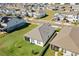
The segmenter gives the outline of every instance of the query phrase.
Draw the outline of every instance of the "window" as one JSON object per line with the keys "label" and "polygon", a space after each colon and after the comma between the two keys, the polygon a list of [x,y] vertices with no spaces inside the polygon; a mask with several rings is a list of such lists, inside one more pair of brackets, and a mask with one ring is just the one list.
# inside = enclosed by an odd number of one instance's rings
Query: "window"
{"label": "window", "polygon": [[35,43],[33,39],[30,40],[32,41],[30,42]]}
{"label": "window", "polygon": [[30,38],[29,37],[25,37],[26,42],[27,41],[30,41]]}
{"label": "window", "polygon": [[41,42],[37,41],[38,44],[41,44],[39,43]]}

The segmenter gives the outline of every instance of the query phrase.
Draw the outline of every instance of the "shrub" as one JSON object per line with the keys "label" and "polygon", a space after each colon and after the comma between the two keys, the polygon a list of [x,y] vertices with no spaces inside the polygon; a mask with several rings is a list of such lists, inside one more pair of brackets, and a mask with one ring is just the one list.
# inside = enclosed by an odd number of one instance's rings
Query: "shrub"
{"label": "shrub", "polygon": [[62,56],[63,54],[63,52],[61,50],[59,53],[58,51],[58,56]]}
{"label": "shrub", "polygon": [[62,29],[58,28],[57,27],[56,32],[58,32]]}
{"label": "shrub", "polygon": [[38,51],[34,50],[32,50],[32,54],[34,54],[35,55],[39,53]]}

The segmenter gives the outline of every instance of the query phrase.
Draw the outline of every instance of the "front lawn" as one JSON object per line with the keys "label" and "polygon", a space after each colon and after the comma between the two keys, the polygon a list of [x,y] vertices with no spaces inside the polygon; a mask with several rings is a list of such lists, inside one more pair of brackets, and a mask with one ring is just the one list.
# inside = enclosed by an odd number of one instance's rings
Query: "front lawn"
{"label": "front lawn", "polygon": [[[0,39],[0,55],[10,56],[8,55],[12,56],[11,55],[15,56],[13,55],[18,56],[29,56],[38,55],[40,50],[42,49],[42,47],[32,44],[27,41],[24,40],[24,34],[36,27],[38,25],[32,24],[22,29],[12,32],[1,38]],[[36,54],[32,52],[34,51],[38,52]]]}

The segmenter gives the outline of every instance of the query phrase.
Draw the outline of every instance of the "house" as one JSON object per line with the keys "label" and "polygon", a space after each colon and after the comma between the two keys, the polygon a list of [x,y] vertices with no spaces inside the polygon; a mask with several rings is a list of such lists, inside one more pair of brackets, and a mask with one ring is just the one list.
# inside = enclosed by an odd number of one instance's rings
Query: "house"
{"label": "house", "polygon": [[4,16],[6,17],[2,17],[0,21],[0,31],[4,31],[9,32],[13,30],[26,24],[26,21],[21,18],[15,17],[10,17]]}
{"label": "house", "polygon": [[73,11],[71,12],[67,12],[61,13],[57,13],[53,16],[54,20],[59,21],[65,20],[64,19],[65,17],[67,21],[68,20],[70,22],[77,21],[75,20],[79,21],[79,11]]}
{"label": "house", "polygon": [[52,35],[53,37],[53,35],[55,32],[55,28],[51,26],[48,24],[43,24],[39,26],[29,32],[24,35],[25,39],[25,40],[29,40],[31,42],[29,43],[34,43],[35,44],[43,47],[49,39]]}
{"label": "house", "polygon": [[67,13],[67,12],[63,14],[65,14],[67,18],[67,20],[69,20],[71,22],[75,21],[73,20],[78,20],[79,22],[79,11],[74,11]]}
{"label": "house", "polygon": [[53,4],[49,4],[47,8],[47,9],[52,10],[58,10],[60,5]]}
{"label": "house", "polygon": [[8,15],[10,14],[11,15],[15,15],[15,10],[11,9],[6,9],[4,13]]}
{"label": "house", "polygon": [[63,6],[65,12],[69,12],[72,11],[72,4],[68,3],[65,3]]}
{"label": "house", "polygon": [[28,10],[27,13],[28,16],[33,17],[33,15],[34,11],[32,10]]}
{"label": "house", "polygon": [[11,15],[15,15],[16,14],[14,9],[13,9],[1,8],[0,10],[0,14]]}
{"label": "house", "polygon": [[62,21],[64,19],[65,15],[61,13],[55,13],[53,17],[54,20],[57,21]]}
{"label": "house", "polygon": [[52,41],[50,44],[51,44],[51,48],[52,50],[56,50],[61,51],[59,50],[63,51],[63,55],[66,56],[79,56],[79,27],[71,27],[65,26],[67,27],[63,27],[63,28]]}
{"label": "house", "polygon": [[79,11],[79,3],[75,3],[77,4],[72,5],[72,9],[75,11]]}
{"label": "house", "polygon": [[37,9],[33,16],[35,18],[40,18],[45,16],[46,14],[44,9],[43,8],[39,8],[38,11]]}
{"label": "house", "polygon": [[40,18],[45,16],[46,14],[44,9],[42,8],[37,8],[39,9],[34,10],[36,9],[32,9],[27,11],[28,15],[28,16],[36,18]]}
{"label": "house", "polygon": [[19,15],[23,17],[26,16],[27,16],[27,10],[25,9],[20,9],[19,11]]}

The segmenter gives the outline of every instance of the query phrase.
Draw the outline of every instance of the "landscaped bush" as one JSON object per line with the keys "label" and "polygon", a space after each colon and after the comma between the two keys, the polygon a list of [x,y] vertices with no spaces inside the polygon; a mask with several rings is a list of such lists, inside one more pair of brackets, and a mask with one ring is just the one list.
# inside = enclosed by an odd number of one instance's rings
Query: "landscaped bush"
{"label": "landscaped bush", "polygon": [[58,28],[57,27],[56,32],[58,32],[62,29]]}
{"label": "landscaped bush", "polygon": [[32,50],[32,54],[34,54],[35,55],[39,53],[38,51],[34,50]]}
{"label": "landscaped bush", "polygon": [[59,53],[58,51],[58,56],[63,56],[63,52],[61,50]]}

